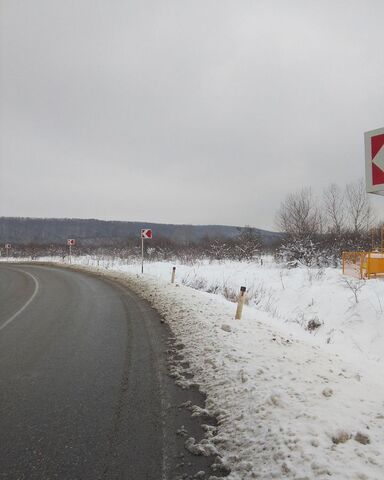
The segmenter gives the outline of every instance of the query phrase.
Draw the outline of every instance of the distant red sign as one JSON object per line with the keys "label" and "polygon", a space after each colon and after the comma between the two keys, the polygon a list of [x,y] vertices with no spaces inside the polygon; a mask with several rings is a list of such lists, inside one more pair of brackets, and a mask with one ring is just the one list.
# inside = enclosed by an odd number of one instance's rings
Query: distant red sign
{"label": "distant red sign", "polygon": [[76,244],[76,240],[74,239],[68,239],[67,241],[67,245],[70,246],[74,246]]}
{"label": "distant red sign", "polygon": [[152,230],[150,229],[141,229],[141,238],[144,239],[152,239]]}

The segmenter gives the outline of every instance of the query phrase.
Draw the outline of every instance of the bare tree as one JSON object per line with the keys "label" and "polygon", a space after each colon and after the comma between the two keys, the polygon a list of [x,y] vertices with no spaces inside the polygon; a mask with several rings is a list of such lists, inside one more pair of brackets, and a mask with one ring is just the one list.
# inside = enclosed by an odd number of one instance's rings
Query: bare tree
{"label": "bare tree", "polygon": [[245,260],[250,261],[260,256],[260,252],[262,248],[262,244],[261,239],[257,231],[249,226],[246,226],[242,228],[238,228],[239,234],[232,242],[232,252],[237,260]]}
{"label": "bare tree", "polygon": [[296,193],[290,194],[286,197],[285,201],[281,203],[280,208],[277,214],[276,222],[282,231],[297,237],[311,237],[316,234],[321,233],[322,227],[322,217],[318,207],[315,201],[310,188],[305,188]]}
{"label": "bare tree", "polygon": [[346,194],[345,192],[346,206],[353,233],[360,233],[365,232],[373,226],[374,220],[374,216],[366,191],[364,182],[362,179],[356,182],[346,185]]}
{"label": "bare tree", "polygon": [[343,192],[338,185],[332,184],[325,189],[323,193],[324,213],[327,225],[330,232],[335,234],[340,235],[345,226],[346,217],[345,210],[345,196]]}

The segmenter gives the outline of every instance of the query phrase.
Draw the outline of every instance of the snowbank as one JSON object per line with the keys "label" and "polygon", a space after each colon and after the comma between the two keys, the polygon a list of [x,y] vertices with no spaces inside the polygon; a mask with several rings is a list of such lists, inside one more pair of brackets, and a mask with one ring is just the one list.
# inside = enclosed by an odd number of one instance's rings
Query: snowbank
{"label": "snowbank", "polygon": [[[331,352],[324,351],[321,347],[287,335],[270,324],[269,315],[250,308],[246,310],[243,320],[234,321],[234,305],[215,295],[196,291],[183,286],[171,285],[162,280],[146,277],[129,276],[128,282],[160,311],[183,346],[182,357],[174,368],[179,374],[178,381],[185,386],[190,382],[197,383],[207,395],[207,411],[218,418],[219,428],[210,441],[223,456],[223,463],[232,469],[229,479],[238,480],[283,478],[296,479],[330,478],[345,479],[382,479],[384,475],[383,429],[384,425],[384,381],[376,372],[362,371]],[[193,374],[193,380],[185,380],[185,361],[189,363],[188,372]]]}

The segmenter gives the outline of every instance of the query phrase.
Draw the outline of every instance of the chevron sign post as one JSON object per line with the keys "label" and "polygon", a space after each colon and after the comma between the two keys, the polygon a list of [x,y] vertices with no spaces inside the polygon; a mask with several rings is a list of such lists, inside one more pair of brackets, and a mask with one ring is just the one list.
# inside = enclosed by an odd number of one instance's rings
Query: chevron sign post
{"label": "chevron sign post", "polygon": [[152,239],[152,230],[150,229],[141,229],[141,249],[142,257],[141,272],[143,275],[144,256],[144,239]]}
{"label": "chevron sign post", "polygon": [[69,248],[69,263],[71,263],[72,253],[72,246],[75,246],[76,244],[76,240],[74,239],[68,239],[67,242],[67,244]]}
{"label": "chevron sign post", "polygon": [[384,195],[384,128],[374,130],[364,133],[365,139],[365,153],[366,175],[366,189],[368,193]]}

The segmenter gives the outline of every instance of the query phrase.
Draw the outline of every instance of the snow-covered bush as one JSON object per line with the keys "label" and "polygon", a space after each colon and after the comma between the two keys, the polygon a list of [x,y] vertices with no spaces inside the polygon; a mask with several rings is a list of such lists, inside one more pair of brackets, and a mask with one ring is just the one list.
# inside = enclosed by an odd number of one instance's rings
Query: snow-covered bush
{"label": "snow-covered bush", "polygon": [[309,238],[296,238],[292,237],[283,243],[276,253],[276,260],[283,263],[288,267],[293,268],[301,266],[314,267],[318,267],[323,266],[325,262],[326,254],[321,248],[320,244]]}

